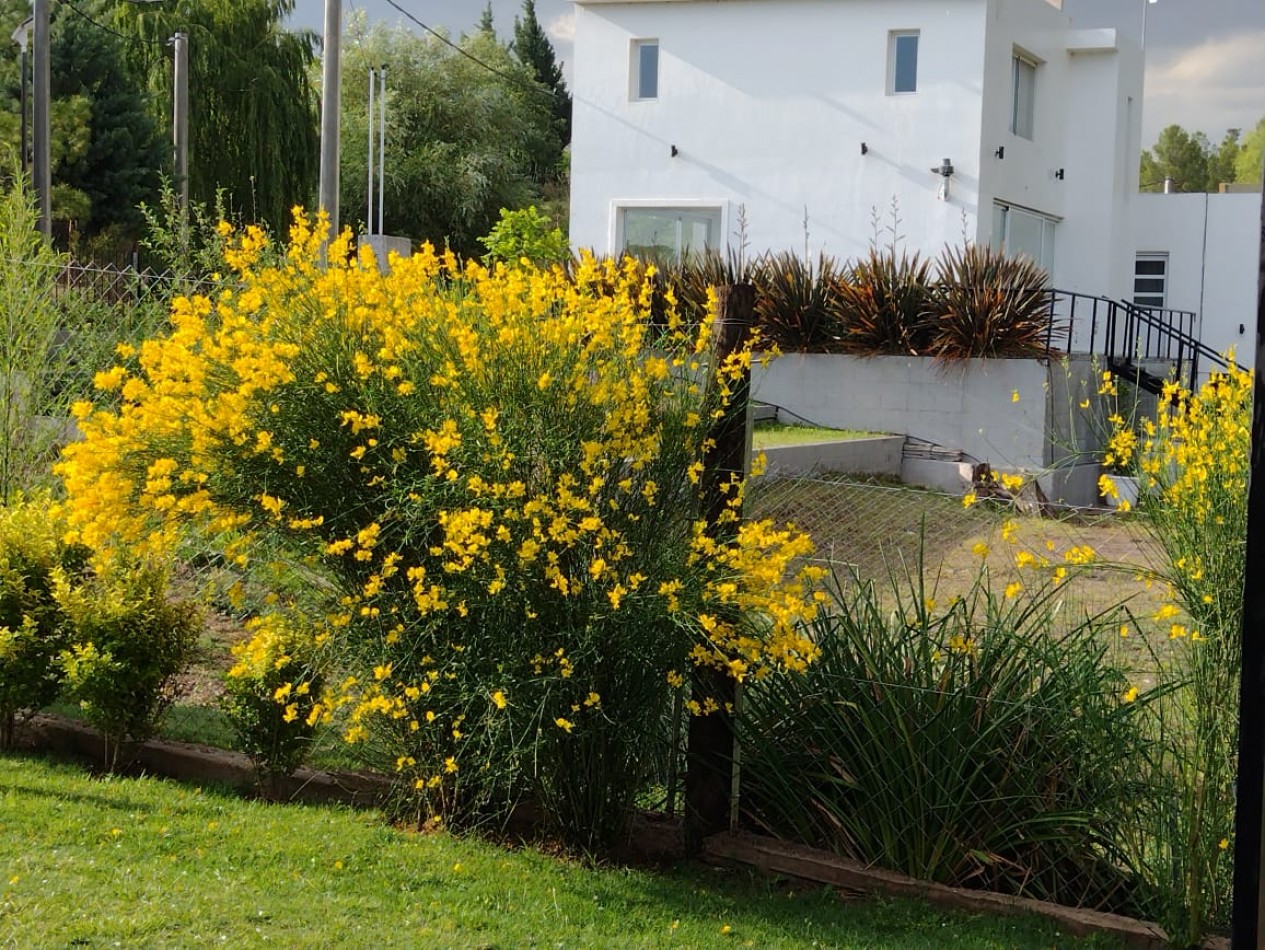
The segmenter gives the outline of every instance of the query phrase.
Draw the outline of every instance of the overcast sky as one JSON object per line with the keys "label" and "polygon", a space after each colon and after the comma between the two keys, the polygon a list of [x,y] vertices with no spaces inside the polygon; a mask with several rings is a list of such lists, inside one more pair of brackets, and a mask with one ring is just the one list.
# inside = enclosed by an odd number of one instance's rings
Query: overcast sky
{"label": "overcast sky", "polygon": [[[1146,0],[1064,0],[1064,9],[1077,25],[1089,27],[1112,26],[1139,38],[1146,6],[1147,79],[1142,142],[1152,144],[1162,128],[1173,123],[1204,132],[1216,142],[1228,127],[1250,128],[1265,114],[1265,3],[1260,0],[1158,0],[1148,5]],[[454,34],[473,29],[484,6],[484,0],[397,0],[398,4],[431,27],[445,27]],[[571,59],[573,4],[568,0],[537,0],[537,15],[552,37],[559,59],[566,63]],[[345,14],[362,9],[371,20],[408,23],[386,0],[342,0]],[[492,0],[495,22],[502,37],[511,34],[514,16],[521,11],[521,0]],[[322,1],[299,0],[293,23],[319,31],[322,27]]]}

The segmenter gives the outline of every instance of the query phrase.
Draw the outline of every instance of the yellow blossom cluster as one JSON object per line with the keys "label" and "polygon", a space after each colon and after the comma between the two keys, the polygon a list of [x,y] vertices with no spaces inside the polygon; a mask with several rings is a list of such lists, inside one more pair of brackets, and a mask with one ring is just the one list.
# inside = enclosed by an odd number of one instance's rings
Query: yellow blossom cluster
{"label": "yellow blossom cluster", "polygon": [[[358,665],[307,710],[304,720],[337,719],[353,742],[376,732],[396,736],[398,768],[428,789],[447,790],[470,769],[457,768],[475,723],[482,734],[530,714],[558,734],[582,736],[588,722],[621,714],[611,654],[636,655],[657,685],[692,662],[724,669],[737,679],[803,668],[815,652],[800,626],[817,611],[814,568],[802,566],[812,547],[805,535],[767,523],[740,524],[742,479],[724,484],[731,524],[715,532],[700,522],[709,423],[724,412],[751,360],[749,347],[717,363],[712,357],[710,324],[688,329],[668,309],[667,326],[649,325],[652,285],[643,264],[582,258],[570,272],[466,263],[426,246],[382,272],[367,249],[352,253],[347,234],[329,244],[325,268],[319,263],[326,222],[298,213],[284,256],[268,255],[267,238],[253,228],[231,238],[226,260],[236,279],[214,295],[178,299],[167,335],[142,344],[132,366],[102,373],[97,385],[119,393],[119,408],[75,407],[84,440],[68,448],[60,465],[71,537],[98,548],[169,549],[190,525],[221,541],[228,561],[249,568],[256,539],[282,544],[303,567],[333,579],[338,594],[315,624]],[[265,625],[237,659],[241,672],[279,661],[277,635]],[[301,683],[275,686],[276,701],[294,703]]]}

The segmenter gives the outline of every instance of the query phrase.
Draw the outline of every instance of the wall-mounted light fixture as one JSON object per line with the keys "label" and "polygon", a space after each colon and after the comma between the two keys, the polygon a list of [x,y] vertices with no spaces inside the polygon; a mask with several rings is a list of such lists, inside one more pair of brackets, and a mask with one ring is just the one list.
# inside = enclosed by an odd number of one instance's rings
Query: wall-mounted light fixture
{"label": "wall-mounted light fixture", "polygon": [[994,156],[999,160],[1004,160],[1005,154],[1005,146],[999,146],[995,149]]}
{"label": "wall-mounted light fixture", "polygon": [[930,170],[941,177],[941,183],[937,195],[938,200],[948,201],[950,197],[950,182],[951,178],[956,171],[950,159],[946,157],[938,167],[934,167]]}
{"label": "wall-mounted light fixture", "polygon": [[678,157],[679,153],[678,147],[674,143],[670,147],[670,153],[672,158]]}
{"label": "wall-mounted light fixture", "polygon": [[868,144],[863,141],[860,145],[860,149],[862,156],[867,155],[869,151]]}
{"label": "wall-mounted light fixture", "polygon": [[1054,171],[1053,175],[1056,180],[1063,181],[1065,178],[1065,168],[1059,168]]}

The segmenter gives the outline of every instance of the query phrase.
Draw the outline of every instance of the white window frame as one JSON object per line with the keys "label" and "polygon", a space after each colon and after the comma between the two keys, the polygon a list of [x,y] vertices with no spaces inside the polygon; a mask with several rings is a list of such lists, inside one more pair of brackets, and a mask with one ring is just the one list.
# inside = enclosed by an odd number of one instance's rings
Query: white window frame
{"label": "white window frame", "polygon": [[[1010,133],[1033,142],[1035,138],[1036,90],[1040,63],[1036,58],[1016,48],[1012,56]],[[1025,75],[1031,78],[1025,89],[1021,80]]]}
{"label": "white window frame", "polygon": [[[918,76],[919,54],[921,45],[920,30],[915,29],[891,30],[888,35],[888,57],[886,89],[887,95],[894,96],[915,95],[918,90]],[[914,49],[914,78],[913,89],[896,90],[898,49],[899,40],[913,38],[915,42]]]}
{"label": "white window frame", "polygon": [[[661,73],[661,46],[658,38],[636,38],[630,42],[629,95],[631,101],[656,101],[659,97]],[[654,95],[643,95],[642,54],[647,47],[654,47],[655,51]]]}
{"label": "white window frame", "polygon": [[666,198],[641,198],[617,199],[611,202],[609,246],[613,255],[623,255],[625,246],[624,213],[629,210],[681,210],[695,212],[719,211],[719,231],[717,237],[717,249],[724,252],[728,247],[728,236],[731,218],[730,201],[723,199],[687,199]]}
{"label": "white window frame", "polygon": [[[1134,279],[1133,289],[1129,299],[1137,306],[1146,309],[1168,309],[1168,289],[1170,270],[1170,256],[1168,252],[1137,252],[1135,256]],[[1145,262],[1160,262],[1163,266],[1162,274],[1139,274],[1138,265]],[[1162,283],[1162,288],[1159,292],[1151,291],[1138,292],[1137,280],[1157,280]],[[1142,302],[1139,297],[1151,300],[1158,297],[1160,302]]]}

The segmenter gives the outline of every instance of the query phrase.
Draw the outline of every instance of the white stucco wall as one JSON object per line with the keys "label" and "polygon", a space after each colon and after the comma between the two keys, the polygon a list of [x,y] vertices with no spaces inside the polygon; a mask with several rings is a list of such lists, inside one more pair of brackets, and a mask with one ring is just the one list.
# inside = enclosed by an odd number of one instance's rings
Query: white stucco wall
{"label": "white stucco wall", "polygon": [[[810,254],[822,249],[841,258],[864,253],[872,236],[871,213],[877,207],[884,226],[894,197],[907,247],[937,252],[944,243],[974,235],[979,179],[980,106],[986,0],[841,0],[729,0],[725,2],[579,3],[576,9],[574,132],[572,150],[571,240],[577,246],[616,251],[613,206],[626,199],[677,204],[683,199],[720,204],[727,214],[723,229],[732,240],[738,206],[745,206],[751,247],[804,250],[807,210]],[[917,93],[887,96],[888,33],[895,29],[920,29]],[[660,40],[659,99],[629,101],[630,41],[639,37]],[[930,169],[947,156],[956,166],[950,201],[937,201],[938,178]]]}
{"label": "white stucco wall", "polygon": [[1134,246],[1137,253],[1168,253],[1168,307],[1198,313],[1202,342],[1221,353],[1234,346],[1239,364],[1249,366],[1254,362],[1253,341],[1255,330],[1260,242],[1261,201],[1259,194],[1147,194],[1135,195]]}
{"label": "white stucco wall", "polygon": [[[991,240],[996,199],[1058,220],[1054,284],[1097,294],[1124,293],[1131,273],[1128,196],[1135,188],[1141,112],[1141,55],[1111,31],[1075,31],[1056,3],[1026,0],[727,0],[723,2],[579,0],[576,9],[574,133],[572,147],[571,239],[574,245],[612,254],[620,248],[616,209],[621,206],[719,206],[726,239],[734,242],[739,206],[745,209],[750,249],[824,250],[842,259],[864,253],[874,235],[874,211],[884,229],[895,200],[906,247],[934,257],[946,243]],[[1032,141],[1011,133],[1012,58],[1017,49],[1039,61]],[[889,30],[919,29],[918,92],[887,95]],[[631,42],[654,37],[660,44],[659,97],[652,101],[630,101]],[[929,170],[945,157],[955,165],[949,201],[937,200],[939,178]]]}

